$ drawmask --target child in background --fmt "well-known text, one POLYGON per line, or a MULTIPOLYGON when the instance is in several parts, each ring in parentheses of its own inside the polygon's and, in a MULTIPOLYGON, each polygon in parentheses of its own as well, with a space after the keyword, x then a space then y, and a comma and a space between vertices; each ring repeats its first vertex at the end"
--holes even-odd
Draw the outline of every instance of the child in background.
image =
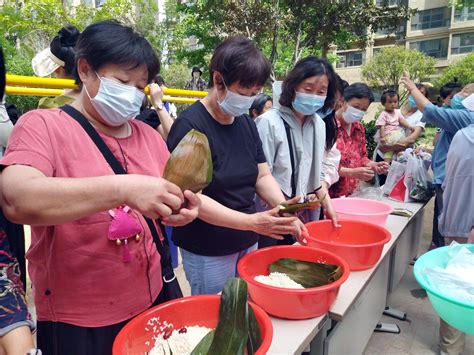
MULTIPOLYGON (((383 145, 393 145, 406 136, 400 127, 402 127, 413 131, 414 129, 403 116, 398 108, 399 96, 394 90, 386 90, 381 97, 381 103, 384 105, 385 109, 379 116, 376 122, 376 126, 379 131, 379 142, 383 145)), ((391 162, 394 152, 390 151, 384 154, 384 160, 387 162, 391 162)))

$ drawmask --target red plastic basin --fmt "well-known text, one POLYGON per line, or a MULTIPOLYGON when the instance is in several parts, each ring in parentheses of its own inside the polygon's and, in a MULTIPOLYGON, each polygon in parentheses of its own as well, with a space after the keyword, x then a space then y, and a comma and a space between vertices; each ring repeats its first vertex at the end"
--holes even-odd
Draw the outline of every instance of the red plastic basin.
POLYGON ((248 290, 252 300, 264 309, 268 313, 277 317, 289 319, 306 319, 319 316, 327 312, 335 300, 341 284, 347 280, 350 272, 348 263, 340 257, 328 251, 314 248, 292 245, 294 246, 278 246, 265 248, 249 253, 238 262, 238 271, 240 275, 248 284, 248 290), (295 258, 303 261, 322 262, 338 265, 343 268, 343 274, 337 281, 325 286, 303 289, 291 289, 275 287, 263 284, 254 280, 255 276, 269 274, 268 265, 282 258, 295 258))
POLYGON ((369 223, 360 221, 340 220, 341 227, 337 228, 333 227, 332 222, 327 219, 322 221, 316 221, 306 224, 309 234, 306 238, 308 242, 308 246, 319 248, 330 251, 338 255, 347 261, 352 271, 362 270, 370 268, 374 266, 380 258, 384 245, 390 240, 391 236, 390 232, 383 227, 369 223))
MULTIPOLYGON (((201 295, 197 296, 192 296, 174 300, 161 304, 142 313, 129 322, 119 333, 114 341, 113 350, 113 355, 128 355, 144 354, 152 349, 154 345, 152 326, 146 325, 151 318, 158 317, 161 322, 166 321, 174 325, 174 328, 197 325, 212 328, 217 327, 219 304, 220 306, 220 295, 201 295), (148 332, 145 328, 149 328, 148 332)), ((269 317, 261 308, 251 302, 250 304, 253 309, 260 328, 262 344, 256 353, 262 355, 266 353, 270 347, 273 335, 273 330, 271 321, 269 317)))
POLYGON ((380 201, 358 198, 337 198, 332 200, 332 204, 340 219, 357 220, 379 225, 385 225, 389 214, 393 211, 393 207, 386 203, 380 201))

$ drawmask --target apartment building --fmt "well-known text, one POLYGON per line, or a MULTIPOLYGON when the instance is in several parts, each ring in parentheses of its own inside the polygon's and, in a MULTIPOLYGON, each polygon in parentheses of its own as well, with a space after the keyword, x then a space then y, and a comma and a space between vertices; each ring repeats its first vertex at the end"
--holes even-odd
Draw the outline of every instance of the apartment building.
MULTIPOLYGON (((368 47, 363 50, 358 49, 342 51, 336 51, 342 60, 336 65, 336 71, 344 78, 350 82, 362 81, 361 67, 367 60, 371 58, 382 48, 386 46, 403 45, 407 48, 418 50, 437 59, 436 67, 440 70, 471 52, 474 52, 474 6, 465 6, 460 9, 452 7, 449 0, 409 0, 409 8, 419 9, 417 13, 394 33, 387 33, 387 31, 379 31, 373 34, 368 47)), ((389 6, 398 6, 399 0, 388 0, 389 6)), ((378 4, 382 4, 384 0, 376 0, 378 4)))

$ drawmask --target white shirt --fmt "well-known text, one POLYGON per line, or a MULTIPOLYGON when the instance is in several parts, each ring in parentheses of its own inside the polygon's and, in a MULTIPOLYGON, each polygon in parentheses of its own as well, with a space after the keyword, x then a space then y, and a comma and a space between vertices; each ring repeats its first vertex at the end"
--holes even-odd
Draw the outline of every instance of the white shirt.
POLYGON ((0 103, 0 158, 3 157, 3 153, 5 148, 6 148, 8 141, 9 138, 13 129, 13 125, 9 117, 5 107, 4 102, 0 103))
POLYGON ((282 191, 287 197, 291 196, 291 175, 292 171, 289 147, 283 120, 289 124, 295 163, 296 195, 303 197, 321 186, 321 182, 324 178, 323 167, 323 156, 325 149, 325 124, 318 115, 307 116, 302 127, 290 108, 282 106, 278 108, 273 108, 257 118, 256 122, 265 155, 272 174, 279 184, 282 191))
POLYGON ((341 156, 340 152, 337 148, 337 141, 328 152, 325 148, 323 156, 323 166, 324 180, 330 186, 336 183, 339 179, 339 173, 338 173, 341 156))

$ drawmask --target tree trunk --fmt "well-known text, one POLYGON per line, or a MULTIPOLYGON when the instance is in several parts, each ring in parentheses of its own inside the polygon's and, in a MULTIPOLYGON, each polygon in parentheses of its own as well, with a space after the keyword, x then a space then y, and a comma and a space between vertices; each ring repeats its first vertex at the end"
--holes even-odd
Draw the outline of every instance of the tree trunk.
MULTIPOLYGON (((278 36, 279 30, 278 21, 275 21, 274 29, 273 34, 272 48, 271 50, 270 59, 269 59, 272 66, 273 68, 273 65, 276 59, 277 55, 277 46, 278 36)), ((279 13, 279 1, 277 1, 276 4, 276 13, 279 13)))
POLYGON ((299 60, 300 55, 300 51, 301 33, 302 22, 303 21, 299 20, 297 32, 296 42, 293 60, 294 64, 299 60))

